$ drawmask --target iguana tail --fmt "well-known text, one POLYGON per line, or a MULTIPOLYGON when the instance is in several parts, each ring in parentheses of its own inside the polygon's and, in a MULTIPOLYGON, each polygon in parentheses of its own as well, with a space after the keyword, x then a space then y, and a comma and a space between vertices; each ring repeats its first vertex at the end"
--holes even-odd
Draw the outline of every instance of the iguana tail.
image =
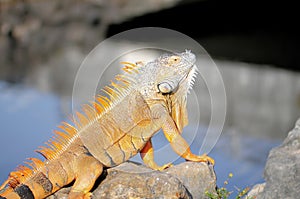
POLYGON ((7 199, 35 199, 44 198, 52 194, 63 187, 73 182, 74 182, 68 198, 83 198, 88 195, 96 180, 102 172, 103 166, 99 161, 92 156, 88 152, 81 144, 79 139, 78 144, 76 142, 70 149, 71 152, 62 153, 59 157, 50 161, 48 159, 44 162, 36 159, 32 160, 37 164, 40 164, 40 166, 37 165, 34 169, 28 167, 22 166, 16 171, 10 173, 8 178, 0 188, 0 199, 6 198, 7 199))
POLYGON ((17 171, 11 172, 8 178, 1 187, 2 189, 0 192, 0 198, 15 199, 26 199, 43 198, 52 193, 60 188, 59 185, 62 181, 66 181, 66 176, 59 176, 59 171, 56 175, 55 172, 50 169, 58 166, 56 162, 52 162, 48 165, 45 164, 40 171, 33 172, 29 167, 21 166, 17 171), (49 171, 49 174, 51 174, 51 179, 49 175, 44 171, 49 171))
POLYGON ((0 199, 6 198, 7 199, 25 199, 44 198, 72 182, 75 181, 71 191, 74 197, 72 198, 78 198, 75 196, 83 196, 88 194, 98 176, 101 174, 103 167, 101 163, 88 153, 87 149, 82 145, 81 141, 77 135, 77 129, 66 123, 59 127, 65 132, 56 131, 56 137, 48 142, 49 147, 44 147, 37 151, 44 156, 46 160, 42 161, 36 158, 30 158, 27 164, 29 166, 20 166, 14 171, 10 173, 8 179, 0 187, 0 199), (80 188, 84 186, 84 190, 80 188), (93 174, 92 176, 86 174, 93 174))

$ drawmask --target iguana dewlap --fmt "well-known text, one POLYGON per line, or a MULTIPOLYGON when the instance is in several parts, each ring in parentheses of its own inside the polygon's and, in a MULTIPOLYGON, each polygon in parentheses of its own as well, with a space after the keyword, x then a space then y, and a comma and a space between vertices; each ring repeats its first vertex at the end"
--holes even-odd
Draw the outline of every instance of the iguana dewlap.
POLYGON ((45 162, 31 157, 28 166, 20 166, 17 170, 10 173, 8 178, 0 188, 0 198, 17 199, 45 198, 66 185, 75 181, 69 194, 69 198, 90 198, 90 190, 105 167, 112 167, 122 163, 135 155, 139 152, 145 164, 154 169, 161 170, 171 165, 158 166, 154 161, 151 137, 158 131, 162 129, 173 150, 179 155, 187 160, 201 162, 209 162, 213 164, 214 160, 205 155, 199 156, 191 153, 188 143, 181 137, 182 128, 187 125, 188 121, 186 106, 186 100, 188 91, 192 86, 196 74, 195 55, 189 51, 176 54, 166 54, 147 64, 133 64, 125 62, 124 70, 129 74, 117 76, 110 86, 103 89, 107 96, 98 96, 93 104, 83 105, 82 112, 78 112, 74 120, 74 126, 64 122, 60 127, 61 131, 55 131, 55 137, 48 142, 48 147, 42 147, 39 151, 45 158, 45 162))

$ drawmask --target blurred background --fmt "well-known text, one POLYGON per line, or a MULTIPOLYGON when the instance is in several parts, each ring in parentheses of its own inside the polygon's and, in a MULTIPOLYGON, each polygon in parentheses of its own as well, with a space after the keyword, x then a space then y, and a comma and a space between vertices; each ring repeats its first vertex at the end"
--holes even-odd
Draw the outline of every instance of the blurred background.
MULTIPOLYGON (((227 114, 223 132, 218 142, 210 154, 217 162, 215 167, 218 178, 218 185, 222 185, 231 171, 234 175, 227 186, 233 190, 237 187, 242 188, 263 181, 263 169, 268 153, 271 148, 279 145, 293 127, 296 120, 300 115, 300 76, 298 14, 295 6, 290 2, 269 2, 254 0, 237 1, 231 0, 224 1, 210 0, 44 0, 0 0, 0 136, 0 182, 4 181, 10 171, 28 157, 36 156, 34 150, 48 140, 54 128, 71 113, 71 98, 74 80, 78 68, 86 56, 98 43, 111 36, 126 30, 139 27, 163 27, 179 31, 198 41, 214 60, 222 75, 227 95, 227 114)), ((211 117, 209 94, 205 86, 197 86, 203 89, 202 103, 200 103, 201 117, 200 124, 191 123, 189 127, 185 128, 185 132, 190 132, 195 125, 199 125, 197 135, 191 139, 193 152, 198 152, 211 117)), ((163 135, 159 134, 155 138, 156 147, 161 147, 165 142, 163 135)), ((164 163, 165 157, 161 155, 156 159, 160 163, 164 163)), ((107 50, 114 51, 114 44, 107 50)), ((189 140, 190 136, 184 132, 185 137, 189 140)), ((171 151, 162 152, 167 156, 171 151)), ((127 41, 126 45, 136 45, 127 41)), ((107 74, 106 79, 112 78, 107 74)), ((193 108, 192 101, 189 109, 193 108)), ((210 78, 215 78, 212 73, 210 78)), ((184 161, 180 159, 176 162, 184 161)))

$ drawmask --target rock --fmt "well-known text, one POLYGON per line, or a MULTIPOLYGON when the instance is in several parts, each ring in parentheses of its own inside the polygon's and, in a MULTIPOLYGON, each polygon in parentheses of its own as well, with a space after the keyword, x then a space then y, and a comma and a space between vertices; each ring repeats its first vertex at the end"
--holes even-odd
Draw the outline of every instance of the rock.
MULTIPOLYGON (((212 166, 210 166, 204 163, 186 162, 177 165, 163 171, 155 171, 142 165, 131 162, 126 162, 114 168, 107 169, 106 174, 103 176, 104 180, 101 179, 99 183, 93 191, 92 198, 110 198, 108 199, 114 198, 118 199, 125 198, 145 198, 149 199, 153 198, 160 199, 190 199, 195 198, 199 199, 203 198, 207 198, 204 193, 206 191, 215 192, 216 188, 216 177, 212 166)), ((52 199, 61 198, 66 198, 71 187, 67 187, 60 190, 48 198, 52 199)))
POLYGON ((141 166, 134 165, 133 163, 126 163, 118 167, 109 169, 108 171, 108 175, 98 188, 93 192, 93 198, 108 198, 106 199, 115 198, 162 198, 182 198, 187 199, 192 198, 188 192, 181 182, 175 177, 164 172, 154 171, 150 169, 144 168, 141 166))
POLYGON ((254 198, 259 194, 263 192, 264 188, 266 183, 260 183, 262 184, 257 184, 247 193, 247 197, 246 198, 247 199, 248 196, 248 198, 252 198, 250 197, 254 198))
POLYGON ((207 191, 213 194, 216 190, 216 177, 212 165, 209 165, 209 166, 205 163, 190 162, 186 162, 172 167, 166 170, 166 173, 170 174, 174 176, 179 179, 188 190, 194 198, 204 198, 206 190, 207 191))
POLYGON ((288 136, 284 141, 282 145, 276 148, 272 149, 267 160, 264 175, 266 182, 265 186, 262 192, 257 195, 257 199, 282 198, 288 199, 292 199, 299 198, 300 192, 300 175, 299 171, 300 167, 300 118, 296 123, 295 128, 290 132, 289 132, 288 136))
POLYGON ((63 188, 58 191, 54 194, 49 196, 49 197, 46 198, 48 199, 67 199, 68 197, 68 193, 70 192, 71 188, 72 187, 66 187, 68 188, 63 188))

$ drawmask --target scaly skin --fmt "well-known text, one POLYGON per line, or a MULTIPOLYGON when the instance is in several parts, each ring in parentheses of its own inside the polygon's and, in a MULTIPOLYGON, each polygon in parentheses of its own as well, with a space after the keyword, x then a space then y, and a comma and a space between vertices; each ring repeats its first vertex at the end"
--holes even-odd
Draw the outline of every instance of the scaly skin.
POLYGON ((199 156, 192 153, 187 142, 181 137, 182 128, 187 125, 186 95, 191 87, 195 73, 195 56, 189 51, 177 54, 163 55, 152 62, 145 64, 133 64, 126 62, 124 69, 130 75, 116 76, 117 83, 113 82, 110 87, 105 87, 103 91, 110 97, 97 96, 95 103, 83 106, 83 114, 78 112, 74 122, 76 127, 63 122, 61 126, 62 131, 56 131, 54 140, 48 142, 49 147, 43 147, 38 151, 47 159, 43 162, 32 158, 28 164, 32 168, 21 166, 15 171, 10 173, 9 177, 0 188, 0 198, 16 199, 45 198, 58 190, 62 187, 74 181, 72 188, 69 194, 69 198, 89 198, 91 195, 90 191, 96 180, 102 172, 104 168, 111 167, 121 164, 140 152, 141 157, 146 165, 156 170, 162 170, 169 167, 171 163, 161 166, 157 165, 154 161, 154 152, 150 138, 158 131, 162 129, 173 150, 179 155, 189 161, 208 162, 214 164, 214 160, 205 155, 199 156))

